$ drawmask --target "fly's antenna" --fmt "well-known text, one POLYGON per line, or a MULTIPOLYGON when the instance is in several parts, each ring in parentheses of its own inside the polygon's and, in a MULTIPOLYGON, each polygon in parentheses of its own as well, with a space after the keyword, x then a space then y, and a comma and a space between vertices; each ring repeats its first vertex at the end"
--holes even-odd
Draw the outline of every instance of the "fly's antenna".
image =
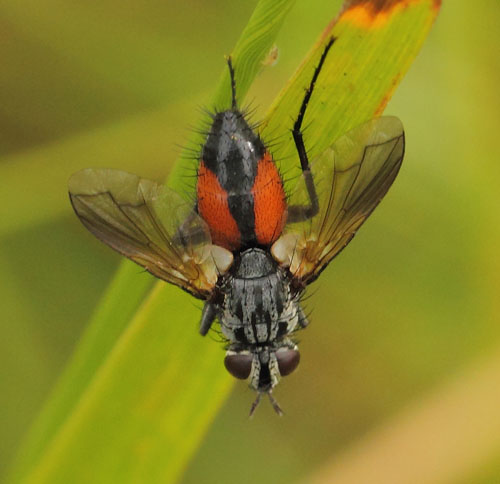
POLYGON ((232 108, 233 110, 237 110, 236 92, 235 73, 234 68, 232 64, 232 60, 231 56, 227 56, 227 62, 229 70, 231 83, 232 103, 232 108))
POLYGON ((276 400, 272 395, 271 392, 268 392, 268 395, 272 406, 275 411, 280 417, 284 415, 284 414, 281 408, 276 400))
MULTIPOLYGON (((276 400, 272 395, 270 391, 267 394, 270 400, 272 406, 275 411, 279 416, 283 416, 285 414, 284 413, 276 400)), ((262 395, 260 391, 252 404, 249 415, 250 418, 253 417, 254 413, 256 409, 260 403, 262 395)))
POLYGON ((256 398, 252 404, 249 415, 250 418, 252 418, 254 413, 260 402, 262 394, 259 391, 256 398))

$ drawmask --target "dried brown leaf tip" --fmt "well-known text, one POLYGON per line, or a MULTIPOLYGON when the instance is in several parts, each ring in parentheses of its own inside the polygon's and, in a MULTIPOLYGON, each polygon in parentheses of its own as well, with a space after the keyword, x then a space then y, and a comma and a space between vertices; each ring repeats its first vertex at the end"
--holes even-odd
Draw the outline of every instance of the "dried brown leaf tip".
POLYGON ((344 3, 339 20, 346 21, 350 21, 358 26, 366 28, 377 28, 382 26, 396 13, 409 7, 418 5, 426 2, 432 4, 432 8, 438 10, 441 4, 441 0, 348 0, 344 3))

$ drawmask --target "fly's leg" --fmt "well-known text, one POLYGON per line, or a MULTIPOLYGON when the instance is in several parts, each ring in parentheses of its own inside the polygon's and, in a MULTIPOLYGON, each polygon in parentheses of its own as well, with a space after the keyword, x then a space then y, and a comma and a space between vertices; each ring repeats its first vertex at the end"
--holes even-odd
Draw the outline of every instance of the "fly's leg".
POLYGON ((306 315, 305 315, 304 311, 301 306, 298 306, 298 323, 301 328, 304 328, 308 326, 309 322, 306 315))
POLYGON ((199 331, 200 334, 204 336, 207 334, 212 324, 215 320, 216 316, 216 309, 214 305, 210 302, 206 302, 203 308, 199 331))
POLYGON ((232 64, 232 60, 231 56, 227 56, 227 62, 229 70, 231 83, 232 105, 232 110, 234 111, 238 109, 237 105, 236 96, 236 91, 235 72, 232 64))
POLYGON ((292 223, 301 222, 309 219, 315 216, 319 211, 319 202, 303 138, 302 129, 302 122, 316 82, 325 60, 328 53, 336 38, 332 37, 325 47, 319 62, 315 70, 312 78, 303 100, 298 116, 293 128, 292 133, 300 161, 304 179, 310 202, 310 205, 297 205, 288 207, 287 223, 292 223))

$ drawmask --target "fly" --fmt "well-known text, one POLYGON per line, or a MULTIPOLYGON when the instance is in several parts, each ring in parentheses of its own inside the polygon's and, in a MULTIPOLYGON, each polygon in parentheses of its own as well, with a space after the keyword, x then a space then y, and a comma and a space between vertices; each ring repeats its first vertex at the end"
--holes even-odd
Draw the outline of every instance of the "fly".
POLYGON ((246 381, 258 393, 250 412, 252 416, 263 394, 268 396, 276 413, 283 414, 272 393, 280 378, 294 372, 301 357, 293 333, 306 327, 308 322, 300 303, 305 290, 349 242, 386 193, 397 175, 404 155, 404 132, 401 122, 395 117, 376 118, 345 134, 310 164, 302 135, 302 123, 322 67, 335 39, 331 38, 325 47, 306 92, 292 130, 302 172, 301 179, 293 193, 287 198, 282 178, 266 145, 248 123, 237 104, 235 74, 230 57, 228 63, 231 81, 232 108, 214 114, 207 138, 201 151, 197 175, 195 207, 188 203, 175 192, 160 184, 122 171, 109 169, 85 169, 73 175, 69 182, 70 199, 76 213, 86 228, 102 241, 164 281, 174 284, 205 302, 201 315, 200 334, 206 335, 216 320, 227 342, 224 363, 230 374, 246 381))

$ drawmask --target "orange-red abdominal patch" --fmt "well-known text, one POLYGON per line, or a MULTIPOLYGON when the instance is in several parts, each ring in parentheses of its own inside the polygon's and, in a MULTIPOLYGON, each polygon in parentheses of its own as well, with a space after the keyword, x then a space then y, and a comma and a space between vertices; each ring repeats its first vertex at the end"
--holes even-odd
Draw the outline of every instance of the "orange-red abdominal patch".
POLYGON ((286 203, 282 180, 270 154, 266 152, 258 164, 257 171, 257 175, 252 190, 254 202, 255 228, 255 232, 258 243, 262 245, 270 245, 280 236, 286 221, 286 203))
POLYGON ((227 199, 227 194, 220 184, 215 174, 206 167, 202 160, 198 169, 197 192, 197 197, 198 211, 209 227, 213 243, 232 251, 236 249, 240 246, 240 233, 237 224, 230 212, 227 199))

